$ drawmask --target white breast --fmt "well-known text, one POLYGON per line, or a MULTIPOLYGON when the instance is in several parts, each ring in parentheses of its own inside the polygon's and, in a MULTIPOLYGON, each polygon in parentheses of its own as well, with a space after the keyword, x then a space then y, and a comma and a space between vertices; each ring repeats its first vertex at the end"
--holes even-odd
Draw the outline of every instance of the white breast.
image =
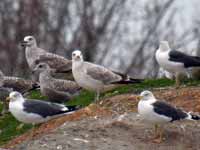
POLYGON ((160 50, 157 50, 156 53, 156 59, 159 65, 164 69, 172 73, 181 72, 179 73, 185 72, 184 66, 183 63, 173 62, 174 61, 169 61, 169 57, 168 55, 169 51, 164 52, 160 52, 160 50))
POLYGON ((153 123, 165 123, 170 121, 171 119, 171 118, 161 115, 158 114, 154 112, 153 107, 151 104, 153 101, 145 101, 141 100, 138 104, 138 112, 142 118, 146 121, 153 123))
POLYGON ((21 102, 14 101, 16 102, 10 102, 9 105, 9 110, 15 118, 21 122, 26 123, 39 123, 44 122, 44 118, 43 118, 40 116, 36 114, 31 113, 27 113, 23 111, 23 106, 21 102))
POLYGON ((88 90, 96 91, 100 91, 103 90, 104 86, 104 85, 101 81, 95 80, 89 76, 87 74, 86 68, 82 67, 84 66, 78 63, 80 62, 75 62, 77 63, 73 63, 72 68, 72 72, 75 80, 79 85, 80 86, 88 90))

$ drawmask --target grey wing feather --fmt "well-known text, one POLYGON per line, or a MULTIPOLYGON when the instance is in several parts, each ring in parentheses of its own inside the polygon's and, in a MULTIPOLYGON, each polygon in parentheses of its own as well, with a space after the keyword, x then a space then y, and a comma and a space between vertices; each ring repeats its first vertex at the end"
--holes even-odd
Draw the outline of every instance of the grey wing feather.
POLYGON ((67 71, 71 70, 72 66, 72 61, 65 58, 61 56, 51 53, 47 53, 40 55, 38 59, 34 62, 37 64, 39 64, 41 62, 47 63, 50 67, 55 69, 63 71, 67 71))
POLYGON ((17 91, 22 92, 23 92, 27 90, 32 89, 34 84, 35 84, 34 82, 30 80, 26 80, 21 78, 15 77, 4 77, 3 86, 5 87, 12 88, 17 91))
POLYGON ((116 74, 110 70, 104 67, 93 64, 87 63, 85 64, 86 66, 86 71, 87 75, 91 77, 96 80, 98 80, 104 83, 105 84, 107 84, 118 81, 122 79, 121 76, 120 76, 116 74))
POLYGON ((172 49, 169 53, 170 58, 168 59, 172 61, 184 63, 184 66, 187 67, 191 67, 200 66, 200 57, 196 56, 191 56, 183 53, 179 51, 173 50, 172 49))
POLYGON ((54 89, 61 91, 72 92, 79 90, 80 90, 80 87, 76 82, 67 80, 58 79, 54 79, 52 83, 53 85, 51 86, 55 88, 54 89))
POLYGON ((63 110, 65 107, 63 105, 59 105, 54 103, 50 103, 38 100, 26 100, 24 103, 24 110, 31 113, 35 113, 39 114, 44 117, 51 116, 63 113, 67 110, 63 110))
POLYGON ((54 102, 61 103, 65 102, 71 98, 71 95, 69 93, 61 91, 59 91, 55 89, 48 88, 44 88, 44 95, 48 97, 48 100, 54 102))
POLYGON ((180 109, 176 108, 173 106, 163 101, 155 101, 157 102, 153 103, 154 109, 154 111, 162 115, 168 116, 168 117, 172 118, 171 122, 172 121, 183 119, 187 117, 187 113, 183 111, 180 109))

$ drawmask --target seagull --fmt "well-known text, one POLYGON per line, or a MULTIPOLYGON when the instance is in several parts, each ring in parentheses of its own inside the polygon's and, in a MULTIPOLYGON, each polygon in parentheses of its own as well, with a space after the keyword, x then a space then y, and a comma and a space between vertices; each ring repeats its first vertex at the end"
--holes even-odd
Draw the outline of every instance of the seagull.
POLYGON ((61 72, 66 72, 71 71, 72 66, 72 62, 64 57, 48 52, 45 50, 38 47, 37 44, 36 40, 34 36, 25 36, 23 42, 20 44, 25 47, 25 54, 27 62, 31 70, 33 70, 36 66, 38 64, 41 62, 43 62, 47 63, 50 67, 58 70, 61 72), (64 68, 65 70, 62 69, 64 68))
POLYGON ((33 90, 39 87, 39 84, 38 83, 31 80, 24 79, 19 77, 9 76, 5 76, 1 70, 0 71, 0 87, 10 88, 14 90, 15 91, 17 91, 23 93, 27 92, 31 90, 33 90))
POLYGON ((179 75, 179 74, 184 73, 188 73, 189 70, 187 69, 194 67, 200 67, 200 57, 196 56, 191 56, 179 51, 170 49, 169 45, 167 41, 161 41, 160 44, 159 49, 156 51, 155 56, 157 61, 160 66, 161 67, 166 70, 170 72, 171 73, 175 74, 176 78, 176 86, 178 87, 180 86, 179 75))
POLYGON ((50 68, 50 66, 48 64, 44 63, 39 63, 34 70, 34 71, 39 73, 40 90, 42 94, 42 95, 47 96, 50 101, 60 103, 65 102, 71 99, 72 97, 77 95, 80 94, 81 88, 76 82, 68 80, 57 79, 52 77, 52 75, 55 71, 54 69, 50 68))
POLYGON ((30 99, 30 100, 24 98, 21 93, 17 92, 18 91, 14 91, 10 93, 8 98, 10 102, 9 103, 9 110, 14 117, 19 121, 23 123, 30 124, 39 124, 45 122, 49 120, 63 115, 72 113, 77 110, 76 106, 65 106, 61 104, 53 103, 48 102, 44 101, 30 99))
MULTIPOLYGON (((183 119, 190 120, 200 120, 200 116, 192 114, 191 112, 186 112, 167 103, 166 102, 157 100, 154 96, 152 92, 148 91, 143 91, 138 97, 140 100, 138 104, 138 112, 141 117, 146 121, 150 123, 155 124, 155 135, 158 136, 158 129, 159 125, 163 125, 167 123, 172 122, 179 120, 185 120, 183 119)), ((160 130, 158 141, 160 142, 162 141, 163 131, 164 130, 160 130)))
POLYGON ((98 101, 99 99, 100 92, 103 91, 106 85, 117 84, 128 84, 139 83, 143 80, 139 79, 133 79, 126 75, 112 71, 102 66, 98 65, 88 62, 84 61, 83 58, 81 51, 77 50, 76 49, 73 53, 72 51, 72 70, 73 76, 76 82, 83 88, 88 89, 86 90, 91 90, 96 92, 96 96, 95 101, 98 101))

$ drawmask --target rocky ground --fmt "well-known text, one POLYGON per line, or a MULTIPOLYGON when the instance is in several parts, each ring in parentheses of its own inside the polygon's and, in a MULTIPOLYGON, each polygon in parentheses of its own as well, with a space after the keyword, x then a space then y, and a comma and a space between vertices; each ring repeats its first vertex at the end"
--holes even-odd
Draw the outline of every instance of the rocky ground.
MULTIPOLYGON (((59 150, 110 150, 147 150, 145 149, 167 150, 171 149, 178 150, 196 150, 200 149, 200 123, 195 121, 180 121, 172 124, 168 124, 164 127, 165 131, 165 140, 161 143, 155 143, 152 138, 153 134, 152 125, 147 124, 141 120, 141 119, 137 114, 137 101, 134 94, 126 94, 122 95, 118 95, 110 98, 106 98, 96 105, 93 104, 73 114, 49 121, 48 123, 44 124, 25 134, 11 141, 3 147, 18 150, 59 150)), ((164 99, 171 103, 188 111, 200 112, 200 87, 191 87, 189 88, 183 88, 176 90, 173 88, 159 89, 153 90, 157 98, 164 99)))

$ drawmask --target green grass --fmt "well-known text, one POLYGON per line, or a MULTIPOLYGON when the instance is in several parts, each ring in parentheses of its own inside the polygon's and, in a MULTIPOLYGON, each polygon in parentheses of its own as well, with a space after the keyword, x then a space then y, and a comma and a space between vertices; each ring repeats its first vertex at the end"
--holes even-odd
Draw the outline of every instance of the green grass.
MULTIPOLYGON (((115 95, 126 93, 138 93, 142 91, 143 90, 151 90, 152 88, 165 87, 174 85, 174 81, 166 79, 161 79, 151 80, 149 79, 144 81, 144 82, 139 84, 129 85, 122 86, 108 92, 101 94, 101 98, 105 97, 109 97, 115 95)), ((20 124, 11 114, 6 114, 8 115, 1 116, 0 119, 0 145, 2 145, 13 138, 23 133, 32 128, 32 125, 24 125, 22 129, 18 130, 16 130, 17 126, 21 125, 20 124)), ((95 94, 94 92, 90 92, 85 90, 83 90, 80 95, 75 97, 75 98, 65 104, 68 105, 78 105, 83 106, 83 107, 88 105, 94 100, 95 94)), ((28 96, 28 98, 46 100, 46 97, 42 96, 41 95, 39 91, 32 91, 28 96)), ((187 86, 195 86, 200 85, 200 81, 189 80, 185 80, 184 82, 183 80, 183 84, 187 86)), ((2 108, 2 104, 0 104, 0 112, 2 108)))
POLYGON ((16 129, 20 124, 21 123, 17 121, 12 115, 8 114, 7 114, 2 117, 0 117, 0 145, 2 145, 6 143, 6 142, 19 135, 24 133, 31 128, 32 128, 32 125, 28 124, 24 125, 21 129, 17 130, 16 129))

